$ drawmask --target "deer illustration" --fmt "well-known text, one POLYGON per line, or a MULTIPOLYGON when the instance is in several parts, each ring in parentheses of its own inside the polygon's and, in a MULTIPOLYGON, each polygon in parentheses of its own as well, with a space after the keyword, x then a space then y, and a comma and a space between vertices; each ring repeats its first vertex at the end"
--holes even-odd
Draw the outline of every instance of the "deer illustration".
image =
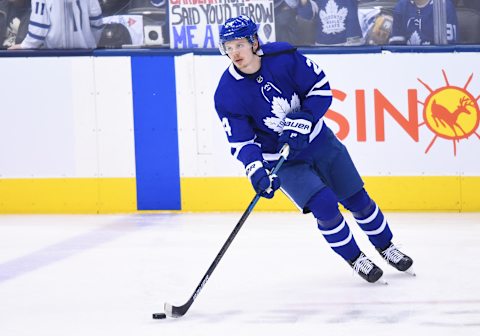
POLYGON ((459 128, 465 136, 466 132, 462 128, 457 122, 458 118, 461 113, 472 114, 467 108, 469 106, 474 106, 474 102, 466 96, 460 98, 458 107, 451 113, 445 106, 438 104, 434 99, 432 106, 432 116, 435 123, 438 128, 439 123, 444 127, 449 127, 454 133, 457 138, 458 136, 455 126, 459 128))

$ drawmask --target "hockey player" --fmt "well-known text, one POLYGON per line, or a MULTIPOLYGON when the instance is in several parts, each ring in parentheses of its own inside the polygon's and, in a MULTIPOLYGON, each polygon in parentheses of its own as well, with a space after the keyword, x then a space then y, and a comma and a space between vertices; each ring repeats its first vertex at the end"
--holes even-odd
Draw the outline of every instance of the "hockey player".
MULTIPOLYGON (((435 43, 434 36, 434 9, 433 0, 399 0, 394 8, 392 34, 389 40, 389 44, 427 45, 432 45, 435 43)), ((448 44, 456 43, 457 39, 457 21, 456 10, 451 0, 446 0, 446 35, 448 44)))
POLYGON ((102 19, 102 12, 98 0, 86 0, 82 1, 68 0, 32 0, 32 7, 27 35, 21 44, 14 45, 8 49, 35 49, 39 48, 58 49, 95 49, 101 35, 103 27, 102 19))
POLYGON ((311 212, 316 219, 319 229, 333 250, 341 256, 363 278, 373 284, 384 274, 358 247, 347 224, 338 207, 339 202, 350 211, 371 242, 390 265, 401 271, 409 270, 414 261, 392 244, 392 233, 382 212, 363 188, 363 183, 345 147, 323 121, 323 117, 332 102, 332 94, 326 75, 318 65, 298 52, 289 43, 279 42, 259 45, 256 24, 247 16, 240 16, 226 21, 220 32, 219 50, 230 58, 232 62, 221 78, 214 96, 216 110, 225 130, 233 156, 242 162, 255 191, 265 198, 272 198, 279 187, 305 213, 311 212), (278 151, 286 142, 290 147, 290 154, 276 176, 269 176, 269 169, 279 157, 278 151))

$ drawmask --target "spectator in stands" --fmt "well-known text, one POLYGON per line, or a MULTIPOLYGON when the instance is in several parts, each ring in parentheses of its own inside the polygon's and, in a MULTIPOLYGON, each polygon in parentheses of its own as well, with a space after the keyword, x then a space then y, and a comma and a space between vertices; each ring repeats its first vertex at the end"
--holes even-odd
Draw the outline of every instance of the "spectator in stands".
MULTIPOLYGON (((433 0, 399 0, 394 8, 393 19, 392 35, 389 40, 390 44, 426 45, 430 45, 435 43, 434 38, 434 19, 433 0)), ((457 17, 455 8, 451 0, 446 0, 447 10, 446 25, 447 43, 457 43, 457 17)))
POLYGON ((297 45, 296 40, 298 35, 296 19, 297 14, 298 0, 274 0, 274 4, 275 8, 274 12, 275 14, 275 32, 277 41, 283 41, 291 43, 289 44, 297 45))
POLYGON ((459 36, 457 39, 457 44, 480 44, 480 0, 471 1, 467 0, 454 0, 454 4, 455 4, 458 23, 457 30, 459 36))
POLYGON ((98 42, 103 28, 102 17, 102 12, 98 0, 86 0, 82 1, 68 0, 32 0, 32 10, 29 23, 27 37, 19 44, 14 45, 8 49, 35 49, 39 48, 58 49, 91 49, 96 48, 98 42))
POLYGON ((274 0, 275 11, 275 27, 276 41, 284 41, 296 46, 310 46, 314 44, 314 26, 310 17, 307 21, 298 14, 302 7, 300 0, 274 0))
POLYGON ((303 18, 313 20, 315 24, 315 45, 360 45, 364 44, 358 13, 358 4, 357 0, 299 0, 301 4, 301 9, 300 14, 303 18))
POLYGON ((30 1, 24 0, 0 0, 0 48, 7 48, 22 41, 26 34, 26 27, 28 24, 28 20, 30 12, 30 1))

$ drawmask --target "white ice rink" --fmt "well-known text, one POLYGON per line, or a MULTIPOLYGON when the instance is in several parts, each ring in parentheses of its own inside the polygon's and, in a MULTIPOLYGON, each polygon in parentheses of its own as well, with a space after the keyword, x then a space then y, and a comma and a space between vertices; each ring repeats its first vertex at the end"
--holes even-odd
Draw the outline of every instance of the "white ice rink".
POLYGON ((0 216, 0 336, 162 336, 203 335, 207 336, 296 335, 397 335, 401 336, 480 335, 480 213, 386 213, 395 236, 394 242, 413 258, 417 277, 401 274, 383 261, 346 213, 360 247, 383 268, 389 285, 371 285, 354 275, 349 266, 331 251, 317 229, 313 217, 292 213, 262 213, 254 210, 188 313, 181 319, 152 320, 152 312, 163 312, 163 302, 181 305, 188 299, 242 214, 169 214, 66 216, 0 216))

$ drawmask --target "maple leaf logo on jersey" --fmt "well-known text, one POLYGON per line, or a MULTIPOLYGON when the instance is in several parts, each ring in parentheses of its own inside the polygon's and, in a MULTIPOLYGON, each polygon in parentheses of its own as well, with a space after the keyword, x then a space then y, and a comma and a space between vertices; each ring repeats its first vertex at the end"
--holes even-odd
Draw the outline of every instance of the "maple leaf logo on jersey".
POLYGON ((265 125, 269 128, 278 133, 282 133, 284 124, 282 124, 287 114, 291 112, 295 112, 300 110, 300 100, 297 94, 294 93, 289 103, 286 98, 280 97, 273 97, 271 107, 271 111, 276 117, 268 117, 263 120, 265 125))
POLYGON ((418 32, 416 31, 414 31, 408 40, 408 44, 411 45, 421 45, 422 43, 422 41, 418 32))
POLYGON ((346 29, 345 24, 346 18, 348 13, 348 9, 344 7, 340 9, 337 4, 334 0, 329 0, 326 5, 325 10, 321 10, 319 14, 322 24, 322 29, 323 33, 328 34, 334 34, 342 32, 346 29))

